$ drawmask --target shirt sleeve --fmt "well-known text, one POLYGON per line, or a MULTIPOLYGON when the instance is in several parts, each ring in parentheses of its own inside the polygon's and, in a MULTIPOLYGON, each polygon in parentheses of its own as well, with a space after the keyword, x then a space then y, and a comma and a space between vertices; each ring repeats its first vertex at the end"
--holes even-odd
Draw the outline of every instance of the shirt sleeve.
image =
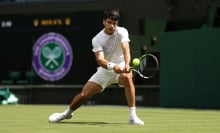
POLYGON ((128 32, 126 28, 122 28, 119 30, 119 34, 121 38, 121 43, 125 42, 127 42, 125 41, 130 42, 129 36, 128 32))
POLYGON ((93 46, 92 50, 93 52, 102 51, 103 49, 100 42, 97 42, 99 41, 95 38, 93 38, 92 41, 92 46, 93 46))

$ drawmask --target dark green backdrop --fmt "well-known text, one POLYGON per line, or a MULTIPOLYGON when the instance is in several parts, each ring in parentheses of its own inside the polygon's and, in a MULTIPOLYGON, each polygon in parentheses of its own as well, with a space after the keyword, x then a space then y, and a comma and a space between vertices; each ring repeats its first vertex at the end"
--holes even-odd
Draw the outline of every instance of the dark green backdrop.
POLYGON ((160 90, 160 105, 166 107, 180 107, 213 108, 220 108, 220 61, 219 57, 220 51, 220 29, 200 29, 196 30, 186 31, 171 32, 161 33, 161 42, 160 46, 161 60, 161 67, 160 90))

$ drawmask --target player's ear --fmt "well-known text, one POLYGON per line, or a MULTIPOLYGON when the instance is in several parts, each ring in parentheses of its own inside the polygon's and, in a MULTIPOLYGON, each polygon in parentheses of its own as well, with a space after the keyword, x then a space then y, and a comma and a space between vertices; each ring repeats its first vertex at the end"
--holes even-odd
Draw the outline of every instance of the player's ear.
POLYGON ((105 25, 105 19, 103 19, 103 25, 105 25))

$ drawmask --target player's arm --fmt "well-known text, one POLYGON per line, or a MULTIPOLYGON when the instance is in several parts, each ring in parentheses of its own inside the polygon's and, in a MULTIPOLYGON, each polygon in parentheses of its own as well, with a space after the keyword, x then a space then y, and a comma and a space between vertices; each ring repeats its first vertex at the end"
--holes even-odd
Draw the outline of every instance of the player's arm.
POLYGON ((108 61, 104 58, 104 54, 103 51, 99 51, 95 52, 95 55, 97 64, 101 66, 102 67, 107 69, 107 67, 108 61))
POLYGON ((122 46, 122 48, 124 56, 125 63, 125 67, 123 71, 125 72, 129 72, 129 66, 131 57, 130 54, 130 48, 129 43, 130 42, 126 41, 124 42, 123 42, 121 46, 122 46))
MULTIPOLYGON (((111 63, 104 58, 104 54, 103 51, 98 51, 94 53, 96 54, 95 55, 97 64, 106 69, 108 69, 108 64, 111 63)), ((113 68, 111 69, 113 70, 117 73, 121 73, 122 71, 120 67, 118 66, 120 65, 114 64, 113 68)))

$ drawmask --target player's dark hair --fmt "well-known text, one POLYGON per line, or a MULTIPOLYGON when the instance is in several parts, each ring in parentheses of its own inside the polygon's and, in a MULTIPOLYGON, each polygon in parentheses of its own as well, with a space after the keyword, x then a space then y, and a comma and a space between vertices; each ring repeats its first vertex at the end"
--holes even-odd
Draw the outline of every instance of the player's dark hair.
POLYGON ((110 10, 105 10, 104 13, 103 19, 107 19, 108 18, 112 20, 118 21, 120 17, 119 12, 117 9, 112 9, 110 10))

